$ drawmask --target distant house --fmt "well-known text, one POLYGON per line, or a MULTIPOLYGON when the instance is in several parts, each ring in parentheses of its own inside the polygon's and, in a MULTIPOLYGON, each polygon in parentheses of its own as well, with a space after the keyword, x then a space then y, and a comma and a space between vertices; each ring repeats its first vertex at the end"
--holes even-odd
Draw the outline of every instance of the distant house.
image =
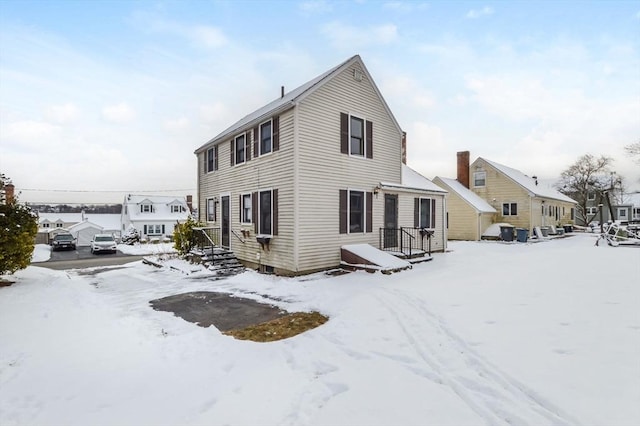
POLYGON ((477 241, 481 240, 483 233, 490 225, 494 223, 497 215, 498 211, 486 201, 472 191, 456 180, 448 178, 436 177, 433 182, 444 189, 448 191, 447 206, 447 232, 449 240, 458 240, 477 241))
POLYGON ((136 228, 140 234, 142 238, 148 239, 169 237, 173 235, 175 225, 186 221, 190 215, 190 210, 187 201, 184 197, 136 195, 130 194, 124 198, 121 216, 121 232, 123 233, 131 227, 136 228))
MULTIPOLYGON (((610 199, 611 204, 611 209, 613 212, 613 218, 608 205, 605 200, 599 199, 594 192, 587 195, 586 209, 587 207, 586 216, 593 221, 605 223, 611 220, 621 222, 636 222, 640 221, 640 192, 628 193, 622 197, 622 202, 618 202, 614 199, 610 199), (602 207, 602 218, 600 211, 599 203, 603 204, 602 207)), ((587 225, 581 221, 579 225, 587 225)))
MULTIPOLYGON (((537 178, 528 176, 520 171, 498 163, 479 157, 469 166, 469 151, 458 152, 457 165, 458 174, 457 181, 469 189, 497 210, 496 222, 510 223, 516 227, 527 229, 531 232, 535 226, 554 226, 574 223, 576 202, 553 188, 539 185, 537 178)), ((449 209, 450 220, 455 216, 456 212, 449 209)))
POLYGON ((356 55, 288 93, 282 89, 281 97, 244 117, 197 149, 199 219, 220 235, 220 245, 231 249, 242 262, 263 271, 294 275, 336 267, 341 263, 341 246, 368 243, 381 250, 397 251, 407 244, 420 247, 432 231, 432 250, 439 251, 446 249, 445 208, 445 191, 406 166, 404 134, 360 57, 356 55))
POLYGON ((121 227, 119 214, 87 214, 82 212, 80 213, 38 213, 38 225, 39 229, 36 239, 36 243, 41 244, 48 244, 51 239, 59 232, 68 232, 74 234, 78 239, 78 235, 82 230, 77 245, 79 246, 88 245, 86 238, 93 235, 98 230, 102 233, 107 233, 119 236, 121 227))

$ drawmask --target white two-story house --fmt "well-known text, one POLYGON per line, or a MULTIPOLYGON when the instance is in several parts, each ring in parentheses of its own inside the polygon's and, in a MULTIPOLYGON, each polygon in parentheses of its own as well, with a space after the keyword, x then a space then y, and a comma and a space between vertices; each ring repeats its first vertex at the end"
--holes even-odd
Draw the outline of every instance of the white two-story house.
POLYGON ((266 272, 295 275, 331 268, 340 265, 342 245, 365 244, 391 251, 424 246, 425 236, 432 233, 430 250, 441 251, 446 248, 446 228, 443 223, 446 213, 445 191, 405 165, 406 142, 404 134, 360 57, 356 55, 321 75, 244 117, 197 149, 199 220, 219 233, 220 245, 231 249, 243 263, 266 272))
POLYGON ((121 219, 122 233, 126 232, 130 227, 136 228, 140 234, 142 238, 149 240, 154 239, 161 239, 172 236, 176 223, 182 223, 186 221, 190 214, 190 210, 187 201, 184 197, 167 196, 158 196, 138 195, 128 194, 124 199, 121 214, 121 219))

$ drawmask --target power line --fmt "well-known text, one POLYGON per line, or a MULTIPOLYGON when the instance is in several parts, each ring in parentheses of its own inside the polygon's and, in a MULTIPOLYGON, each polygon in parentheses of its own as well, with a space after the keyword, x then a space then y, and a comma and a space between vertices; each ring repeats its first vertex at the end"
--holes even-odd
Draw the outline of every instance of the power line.
POLYGON ((172 189, 150 190, 149 189, 143 190, 82 190, 76 190, 54 189, 43 189, 21 188, 16 188, 17 191, 27 191, 50 192, 77 193, 132 193, 155 192, 175 192, 194 191, 197 190, 193 188, 179 189, 172 189))

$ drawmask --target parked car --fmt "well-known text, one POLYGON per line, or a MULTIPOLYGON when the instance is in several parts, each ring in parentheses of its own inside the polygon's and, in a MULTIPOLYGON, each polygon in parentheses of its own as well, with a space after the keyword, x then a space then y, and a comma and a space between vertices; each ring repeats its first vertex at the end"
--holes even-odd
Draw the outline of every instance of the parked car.
POLYGON ((52 249, 54 251, 63 249, 67 249, 76 250, 76 241, 72 234, 68 233, 60 233, 55 235, 51 243, 52 249))
POLYGON ((112 235, 108 234, 97 234, 94 235, 90 245, 90 250, 92 254, 100 252, 107 252, 116 253, 117 247, 116 241, 112 235))

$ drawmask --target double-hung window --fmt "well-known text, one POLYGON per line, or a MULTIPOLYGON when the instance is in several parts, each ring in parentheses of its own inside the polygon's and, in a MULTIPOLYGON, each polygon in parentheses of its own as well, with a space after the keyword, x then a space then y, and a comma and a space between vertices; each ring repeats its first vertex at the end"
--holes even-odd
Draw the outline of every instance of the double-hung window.
POLYGON ((214 171, 218 169, 218 145, 208 149, 205 153, 205 172, 208 173, 214 171))
POLYGON ((163 233, 163 225, 159 224, 148 224, 150 225, 145 225, 147 235, 162 235, 163 233))
POLYGON ((593 215, 597 214, 597 207, 593 206, 591 207, 587 207, 586 210, 586 214, 589 215, 593 215))
POLYGON ((258 193, 258 233, 264 235, 272 235, 273 231, 273 212, 272 193, 271 189, 266 191, 262 191, 258 193))
POLYGON ((349 191, 349 233, 363 233, 365 229, 365 194, 361 191, 349 191))
POLYGON ((240 207, 241 215, 241 223, 252 223, 252 194, 243 194, 239 197, 241 197, 241 209, 240 207))
POLYGON ((350 116, 350 155, 364 156, 365 154, 364 124, 364 120, 353 116, 350 116))
POLYGON ((502 215, 505 216, 517 216, 517 203, 503 203, 502 206, 502 215))
POLYGON ((178 205, 171 205, 171 213, 180 213, 184 211, 185 211, 183 207, 184 206, 178 205))
POLYGON ((474 183, 474 187, 484 187, 486 184, 486 172, 484 171, 473 172, 474 183))
POLYGON ((209 198, 208 200, 207 198, 206 211, 206 220, 209 222, 215 222, 216 220, 216 209, 215 202, 214 198, 209 198))
POLYGON ((419 228, 435 228, 436 220, 436 204, 434 199, 426 198, 420 198, 419 209, 419 228))
POLYGON ((152 211, 152 205, 150 204, 141 204, 140 209, 141 213, 151 213, 152 211))
POLYGON ((235 139, 235 164, 240 164, 245 162, 246 146, 246 134, 239 135, 235 139))
POLYGON ((260 143, 259 148, 259 155, 263 155, 272 152, 273 144, 272 124, 272 119, 260 125, 259 139, 260 143))

